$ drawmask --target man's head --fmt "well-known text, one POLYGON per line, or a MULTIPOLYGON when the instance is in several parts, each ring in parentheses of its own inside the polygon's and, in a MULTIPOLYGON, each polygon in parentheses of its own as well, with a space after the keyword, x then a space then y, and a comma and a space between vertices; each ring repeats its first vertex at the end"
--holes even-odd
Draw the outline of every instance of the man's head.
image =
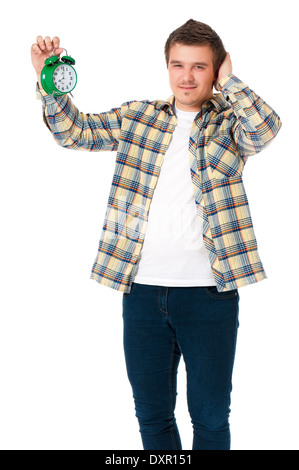
POLYGON ((185 110, 194 111, 199 110, 203 102, 212 97, 213 84, 217 77, 219 68, 225 58, 226 54, 222 41, 215 31, 209 26, 203 23, 191 19, 183 25, 171 33, 166 42, 165 47, 165 57, 169 73, 170 85, 176 99, 176 104, 178 108, 185 110))

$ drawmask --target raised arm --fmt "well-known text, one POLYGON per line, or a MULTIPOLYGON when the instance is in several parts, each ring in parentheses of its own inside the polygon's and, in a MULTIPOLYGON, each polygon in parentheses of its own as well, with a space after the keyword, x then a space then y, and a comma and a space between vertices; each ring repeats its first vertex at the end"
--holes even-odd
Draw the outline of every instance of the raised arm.
POLYGON ((56 97, 48 94, 43 90, 40 79, 41 71, 44 65, 45 59, 51 55, 52 51, 55 51, 55 55, 59 55, 62 51, 59 38, 55 36, 51 41, 50 37, 42 38, 42 36, 37 36, 37 42, 31 46, 31 59, 38 78, 37 93, 42 102, 43 108, 43 118, 45 123, 52 133, 58 144, 66 148, 94 151, 112 151, 117 150, 122 120, 122 117, 128 108, 129 103, 125 103, 122 107, 114 108, 105 113, 97 114, 85 114, 79 111, 70 99, 69 95, 65 95, 56 97))
POLYGON ((239 154, 245 156, 249 156, 257 153, 264 149, 274 138, 277 134, 282 125, 279 117, 275 111, 252 90, 233 74, 231 61, 229 52, 219 70, 216 88, 223 93, 233 110, 235 121, 232 127, 233 137, 238 149, 239 154))

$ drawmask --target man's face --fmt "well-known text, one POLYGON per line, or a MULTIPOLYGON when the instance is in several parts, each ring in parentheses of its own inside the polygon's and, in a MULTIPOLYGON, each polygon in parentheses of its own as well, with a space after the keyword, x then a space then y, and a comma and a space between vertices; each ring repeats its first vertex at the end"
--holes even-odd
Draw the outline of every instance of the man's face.
POLYGON ((193 46, 175 43, 170 49, 168 66, 170 85, 175 98, 177 108, 186 111, 199 111, 204 101, 212 97, 213 83, 216 78, 214 72, 212 50, 208 45, 202 46, 193 46))

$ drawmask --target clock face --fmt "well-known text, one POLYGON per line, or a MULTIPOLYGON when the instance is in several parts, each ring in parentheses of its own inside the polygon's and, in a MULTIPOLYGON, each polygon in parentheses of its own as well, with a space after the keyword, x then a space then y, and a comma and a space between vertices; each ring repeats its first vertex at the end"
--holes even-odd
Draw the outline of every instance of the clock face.
POLYGON ((66 64, 60 64, 55 70, 53 74, 53 82, 56 88, 60 91, 61 91, 65 93, 69 92, 75 87, 76 83, 76 74, 74 70, 70 65, 66 64))

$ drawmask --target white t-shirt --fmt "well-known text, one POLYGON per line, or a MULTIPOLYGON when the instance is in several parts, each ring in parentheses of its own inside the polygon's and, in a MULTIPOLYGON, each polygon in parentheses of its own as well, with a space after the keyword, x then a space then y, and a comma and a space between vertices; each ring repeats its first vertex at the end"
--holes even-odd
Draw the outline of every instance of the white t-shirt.
POLYGON ((189 136, 194 119, 198 112, 187 112, 175 108, 178 121, 169 147, 165 155, 161 170, 150 206, 147 228, 136 275, 132 282, 152 285, 173 286, 199 286, 216 285, 208 258, 208 254, 203 242, 202 227, 202 220, 197 213, 191 178, 188 149, 189 145, 189 136))

